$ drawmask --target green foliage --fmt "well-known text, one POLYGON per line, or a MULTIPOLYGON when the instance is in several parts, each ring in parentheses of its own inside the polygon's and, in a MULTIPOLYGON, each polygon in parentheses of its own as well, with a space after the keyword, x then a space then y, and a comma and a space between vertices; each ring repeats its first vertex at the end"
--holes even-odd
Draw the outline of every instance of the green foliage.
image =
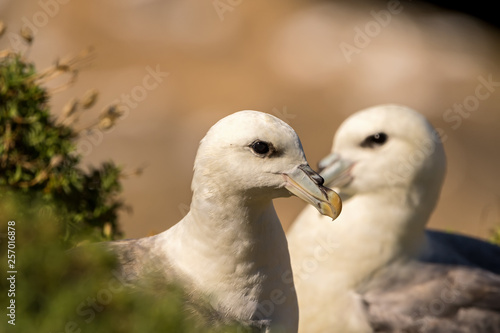
MULTIPOLYGON (((115 269, 115 261, 107 253, 99 251, 100 247, 89 244, 67 250, 83 240, 98 241, 112 239, 118 235, 117 213, 123 204, 116 198, 120 191, 120 168, 109 162, 85 170, 80 167, 81 159, 76 150, 78 132, 64 122, 53 118, 48 107, 49 94, 40 84, 40 79, 51 71, 38 74, 34 67, 17 54, 0 52, 0 259, 2 270, 0 304, 3 309, 0 332, 99 333, 166 332, 245 332, 235 327, 211 329, 195 324, 193 317, 185 305, 185 296, 180 288, 171 285, 149 291, 133 292, 123 281, 115 269), (8 309, 11 300, 15 300, 15 325, 9 324, 8 309), (7 278, 15 275, 14 286, 7 278), (15 223, 9 230, 9 223, 15 223), (15 269, 15 274, 7 273, 15 269)), ((114 108, 109 108, 101 119, 108 120, 104 126, 112 125, 117 113, 114 108)), ((93 96, 81 105, 91 105, 93 96)), ((66 115, 75 112, 72 106, 66 115)))
POLYGON ((119 181, 120 169, 111 162, 104 163, 99 167, 85 171, 80 167, 81 157, 76 150, 76 141, 79 135, 73 128, 56 121, 50 113, 48 106, 49 93, 38 83, 44 75, 37 74, 33 65, 24 60, 20 55, 10 53, 0 59, 0 201, 15 194, 27 205, 23 209, 32 209, 30 202, 37 200, 40 204, 39 209, 50 215, 64 226, 61 240, 69 246, 90 235, 97 240, 110 239, 119 234, 117 222, 117 213, 122 204, 116 197, 122 189, 119 181))
MULTIPOLYGON (((86 246, 80 251, 67 251, 64 245, 59 240, 62 225, 52 223, 52 217, 36 215, 37 209, 31 210, 15 221, 15 266, 16 274, 15 287, 11 289, 10 281, 5 277, 8 251, 8 223, 22 206, 12 198, 0 202, 0 259, 2 270, 0 303, 3 310, 0 325, 0 332, 82 333, 183 332, 216 332, 204 327, 197 327, 183 304, 184 297, 180 289, 170 286, 150 292, 133 292, 125 286, 119 274, 114 270, 114 260, 93 246, 86 246), (7 308, 11 298, 15 300, 15 326, 8 323, 7 308), (9 289, 14 290, 15 296, 8 297, 9 289)), ((228 327, 222 332, 243 332, 228 327)))

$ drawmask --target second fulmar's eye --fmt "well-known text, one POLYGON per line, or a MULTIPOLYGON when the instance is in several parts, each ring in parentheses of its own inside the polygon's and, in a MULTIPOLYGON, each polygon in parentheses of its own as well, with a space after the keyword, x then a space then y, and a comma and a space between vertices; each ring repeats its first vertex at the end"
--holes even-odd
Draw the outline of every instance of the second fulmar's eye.
POLYGON ((258 155, 266 155, 269 153, 270 149, 270 145, 266 142, 258 140, 254 142, 250 145, 250 146, 253 152, 257 154, 258 155))
POLYGON ((365 147, 372 148, 376 146, 379 146, 384 145, 388 138, 387 134, 380 132, 366 137, 360 145, 361 147, 365 147))

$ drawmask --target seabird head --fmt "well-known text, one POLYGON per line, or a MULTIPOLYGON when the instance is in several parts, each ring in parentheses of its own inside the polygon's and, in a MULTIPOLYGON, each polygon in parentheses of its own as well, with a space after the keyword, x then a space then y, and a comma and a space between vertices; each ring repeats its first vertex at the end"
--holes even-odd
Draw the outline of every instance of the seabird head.
POLYGON ((359 193, 376 192, 385 188, 401 187, 406 189, 420 187, 427 194, 434 192, 438 195, 444 179, 446 164, 445 154, 439 135, 423 115, 407 107, 398 105, 380 105, 360 111, 352 115, 341 124, 335 136, 332 153, 320 162, 321 174, 326 180, 326 185, 341 188, 341 192, 349 196, 359 193))
POLYGON ((209 196, 211 191, 228 195, 236 194, 257 200, 288 196, 294 194, 316 207, 323 214, 336 219, 341 209, 341 200, 335 192, 323 186, 323 179, 309 167, 298 136, 292 128, 284 122, 274 116, 256 111, 240 111, 225 117, 212 126, 200 143, 195 163, 195 170, 192 187, 194 192, 203 191, 209 196))

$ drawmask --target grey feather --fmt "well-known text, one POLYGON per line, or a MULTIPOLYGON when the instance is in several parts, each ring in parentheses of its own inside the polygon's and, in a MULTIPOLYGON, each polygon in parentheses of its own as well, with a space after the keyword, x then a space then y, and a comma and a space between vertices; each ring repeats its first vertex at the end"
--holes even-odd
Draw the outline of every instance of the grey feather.
POLYGON ((500 332, 500 276, 478 269, 471 269, 458 266, 426 264, 414 262, 400 267, 388 267, 363 287, 370 291, 363 294, 363 298, 370 323, 376 332, 453 332, 468 333, 475 332, 486 333, 500 332))

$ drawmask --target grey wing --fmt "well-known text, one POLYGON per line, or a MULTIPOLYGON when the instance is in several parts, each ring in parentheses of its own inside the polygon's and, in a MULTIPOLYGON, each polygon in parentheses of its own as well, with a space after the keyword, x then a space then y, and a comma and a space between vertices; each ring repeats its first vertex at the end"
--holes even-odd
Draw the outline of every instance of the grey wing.
POLYGON ((144 261, 147 257, 149 250, 137 239, 128 239, 124 240, 100 243, 100 246, 114 254, 117 260, 118 265, 118 269, 122 277, 128 282, 135 281, 140 278, 142 271, 143 273, 144 266, 143 268, 144 261))
POLYGON ((130 239, 124 240, 83 244, 75 247, 67 251, 67 255, 72 259, 85 258, 91 257, 100 253, 102 254, 109 253, 114 260, 114 267, 110 267, 109 278, 114 278, 119 280, 123 285, 134 286, 138 280, 139 282, 144 274, 144 270, 149 251, 147 246, 142 243, 141 239, 130 239))
POLYGON ((372 283, 363 294, 367 315, 375 332, 432 333, 436 332, 459 333, 500 333, 500 276, 483 270, 460 267, 418 263, 409 265, 401 270, 391 271, 379 275, 376 282, 372 283))
POLYGON ((141 286, 149 285, 150 289, 152 284, 164 284, 168 282, 170 265, 166 256, 156 253, 152 238, 141 238, 139 239, 130 239, 98 243, 95 245, 113 254, 117 261, 117 266, 115 275, 119 274, 119 278, 126 283, 136 286, 143 285, 141 286))
POLYGON ((456 265, 460 265, 484 269, 496 274, 500 274, 500 247, 482 240, 475 238, 458 234, 431 230, 426 230, 426 243, 420 254, 418 259, 423 262, 456 265))

